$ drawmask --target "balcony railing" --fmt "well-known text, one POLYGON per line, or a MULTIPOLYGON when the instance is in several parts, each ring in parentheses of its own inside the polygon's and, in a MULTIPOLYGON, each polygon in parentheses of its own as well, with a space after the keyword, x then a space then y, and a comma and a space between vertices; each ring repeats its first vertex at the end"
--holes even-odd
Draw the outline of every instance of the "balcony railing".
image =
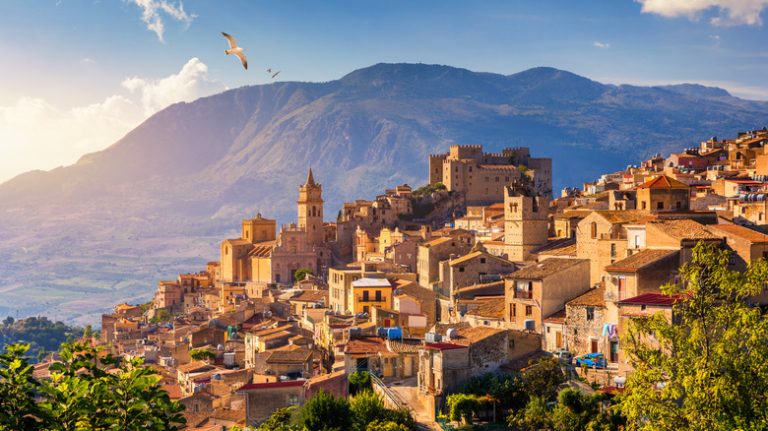
POLYGON ((360 302, 384 302, 384 298, 382 297, 376 298, 378 297, 371 297, 357 296, 357 301, 360 302))
POLYGON ((525 290, 516 290, 515 293, 515 298, 522 299, 532 299, 533 297, 533 292, 525 290))

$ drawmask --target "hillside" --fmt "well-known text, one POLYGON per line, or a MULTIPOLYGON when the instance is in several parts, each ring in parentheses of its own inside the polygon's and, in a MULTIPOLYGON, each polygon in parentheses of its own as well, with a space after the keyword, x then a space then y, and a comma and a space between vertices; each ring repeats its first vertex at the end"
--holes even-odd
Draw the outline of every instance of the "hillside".
POLYGON ((426 182, 426 154, 445 151, 449 143, 481 143, 491 150, 509 146, 530 146, 534 155, 553 157, 555 190, 625 166, 656 152, 667 152, 689 146, 712 135, 727 136, 768 123, 768 103, 737 99, 721 89, 690 85, 647 87, 605 85, 559 69, 537 68, 507 76, 434 65, 410 64, 378 64, 325 83, 283 83, 239 88, 192 102, 175 104, 154 115, 109 148, 82 157, 76 164, 46 172, 29 172, 0 185, 0 292, 0 314, 25 315, 44 310, 85 323, 115 302, 144 300, 153 292, 157 279, 173 277, 179 271, 198 269, 203 261, 216 258, 218 239, 233 232, 242 217, 258 211, 286 222, 294 219, 296 189, 311 164, 324 188, 328 215, 333 216, 344 200, 374 196, 385 186, 406 182, 416 186, 426 182))

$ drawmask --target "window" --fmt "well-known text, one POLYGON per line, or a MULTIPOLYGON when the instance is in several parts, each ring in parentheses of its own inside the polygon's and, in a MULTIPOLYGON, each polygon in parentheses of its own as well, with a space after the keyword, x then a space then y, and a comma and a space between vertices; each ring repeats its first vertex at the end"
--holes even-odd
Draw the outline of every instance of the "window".
POLYGON ((480 262, 481 264, 485 264, 486 262, 486 258, 482 257, 481 259, 480 257, 480 262))
POLYGON ((590 321, 594 320, 594 307, 586 307, 586 320, 590 321))
POLYGON ((617 257, 616 256, 616 244, 614 243, 613 242, 610 246, 610 256, 613 258, 617 257))
POLYGON ((644 304, 640 306, 641 310, 646 310, 647 306, 644 304))
POLYGON ((596 222, 592 222, 590 225, 591 238, 595 239, 596 237, 597 239, 597 224, 596 222))
POLYGON ((363 292, 362 301, 366 302, 369 301, 369 291, 365 291, 363 292))
POLYGON ((375 293, 375 301, 380 302, 382 301, 382 294, 380 290, 376 290, 375 293))
POLYGON ((657 209, 661 210, 664 209, 664 205, 663 202, 657 202, 657 209))
POLYGON ((510 320, 514 320, 514 319, 516 316, 516 304, 510 303, 510 320))
POLYGON ((465 271, 465 267, 461 266, 459 268, 459 272, 463 272, 465 271))
POLYGON ((363 309, 363 313, 364 313, 368 314, 369 312, 369 306, 364 306, 363 309))
POLYGON ((641 209, 644 210, 645 210, 647 206, 646 203, 647 205, 646 201, 643 201, 641 204, 641 209))
POLYGON ((549 325, 546 329, 546 332, 549 333, 550 333, 551 326, 550 328, 549 325))
POLYGON ((525 310, 526 316, 531 316, 532 314, 532 306, 530 305, 526 305, 525 310))
POLYGON ((676 201, 676 207, 677 209, 681 209, 682 207, 682 202, 678 201, 676 201))

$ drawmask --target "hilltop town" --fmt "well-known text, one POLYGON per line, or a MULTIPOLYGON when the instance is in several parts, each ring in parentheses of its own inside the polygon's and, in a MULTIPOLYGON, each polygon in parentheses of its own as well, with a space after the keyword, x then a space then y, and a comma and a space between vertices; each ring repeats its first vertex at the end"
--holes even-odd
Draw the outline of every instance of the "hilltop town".
MULTIPOLYGON (((691 259, 693 247, 702 241, 732 250, 730 266, 737 271, 768 255, 768 236, 760 231, 768 225, 768 130, 741 132, 735 139, 711 139, 667 157, 659 155, 575 188, 552 192, 552 159, 534 157, 528 148, 510 148, 487 154, 480 145, 451 145, 446 153, 429 156, 428 184, 417 189, 405 184, 393 186, 372 199, 345 203, 340 210, 324 208, 322 174, 309 169, 305 182, 297 187, 297 222, 281 226, 267 214, 253 214, 242 220, 240 237, 221 240, 220 255, 197 273, 180 274, 173 280, 160 281, 150 304, 117 304, 113 313, 103 315, 100 337, 92 339, 117 356, 142 358, 161 375, 163 388, 184 406, 189 430, 261 424, 278 408, 302 404, 320 391, 347 396, 351 373, 368 370, 373 379, 373 388, 389 407, 407 407, 420 423, 431 423, 445 407, 445 397, 472 377, 487 373, 520 370, 539 357, 593 355, 591 370, 575 368, 580 376, 609 393, 620 391, 632 369, 620 340, 631 320, 658 314, 673 319, 672 307, 681 298, 661 294, 661 285, 677 280, 679 268, 691 259), (332 223, 325 210, 337 215, 332 223)), ((36 378, 44 378, 53 358, 35 365, 36 378)), ((768 305, 768 294, 753 298, 756 304, 768 305)))

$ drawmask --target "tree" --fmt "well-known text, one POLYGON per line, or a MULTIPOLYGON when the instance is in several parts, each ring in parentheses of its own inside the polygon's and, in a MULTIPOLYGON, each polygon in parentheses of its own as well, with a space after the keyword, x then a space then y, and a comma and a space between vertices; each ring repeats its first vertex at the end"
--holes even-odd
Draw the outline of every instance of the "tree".
POLYGON ((565 388, 558 395, 558 403, 552 413, 552 422, 554 429, 564 431, 581 431, 587 429, 588 424, 596 418, 599 412, 599 396, 587 395, 576 389, 570 388, 565 388))
POLYGON ((532 396, 524 409, 516 413, 511 414, 508 418, 508 426, 514 430, 521 431, 533 431, 548 430, 552 429, 552 424, 550 418, 550 411, 547 406, 547 402, 545 398, 540 396, 532 396))
POLYGON ((752 263, 744 273, 729 270, 730 252, 701 242, 694 248, 691 261, 680 269, 680 283, 662 286, 662 292, 679 299, 673 307, 671 319, 660 314, 647 318, 634 320, 622 342, 629 361, 636 369, 627 379, 627 389, 621 409, 633 430, 670 430, 691 429, 715 431, 722 430, 762 430, 768 422, 768 367, 764 366, 768 353, 768 322, 757 307, 749 306, 753 298, 763 292, 768 278, 768 263, 762 260, 752 263))
POLYGON ((258 431, 299 431, 300 427, 297 423, 297 417, 300 412, 297 406, 287 407, 278 409, 265 421, 259 426, 258 431))
POLYGON ((353 429, 359 431, 365 431, 369 424, 377 420, 382 419, 386 416, 386 409, 383 402, 380 397, 371 390, 363 390, 350 398, 349 402, 351 411, 353 418, 353 429))
POLYGON ((309 268, 300 268, 295 271, 294 276, 295 282, 297 283, 304 280, 305 279, 307 275, 313 275, 313 271, 309 268))
POLYGON ((150 321, 152 323, 161 323, 165 322, 170 321, 173 317, 169 311, 163 308, 159 308, 161 309, 156 309, 154 315, 150 321))
POLYGON ((471 378, 463 387, 459 392, 480 395, 489 395, 495 403, 502 408, 517 410, 523 408, 526 404, 528 397, 521 374, 499 373, 487 373, 482 375, 471 378))
POLYGON ((192 349, 190 352, 190 358, 194 360, 216 360, 216 353, 208 349, 192 349))
POLYGON ((472 394, 456 393, 447 396, 446 403, 449 409, 449 414, 448 416, 450 420, 458 422, 463 420, 467 424, 472 424, 474 415, 478 413, 482 406, 490 400, 488 398, 472 394))
POLYGON ((346 431, 352 428, 352 420, 349 403, 344 399, 336 397, 321 390, 306 402, 302 410, 300 420, 300 424, 309 431, 346 431))
POLYGON ((541 359, 529 365, 522 373, 523 381, 526 392, 531 396, 544 397, 546 401, 554 400, 558 392, 558 387, 566 380, 564 375, 557 360, 552 358, 541 358, 541 359))
POLYGON ((377 420, 370 423, 364 431, 410 431, 412 428, 402 424, 392 421, 383 421, 377 420))
POLYGON ((5 345, 5 350, 0 356, 0 429, 17 430, 38 430, 38 423, 34 418, 41 416, 35 401, 34 395, 37 386, 32 376, 33 367, 28 362, 25 356, 30 347, 26 344, 5 345))
POLYGON ((355 371, 348 376, 348 380, 354 389, 353 394, 367 389, 372 389, 372 384, 370 374, 366 371, 359 371, 355 371))

